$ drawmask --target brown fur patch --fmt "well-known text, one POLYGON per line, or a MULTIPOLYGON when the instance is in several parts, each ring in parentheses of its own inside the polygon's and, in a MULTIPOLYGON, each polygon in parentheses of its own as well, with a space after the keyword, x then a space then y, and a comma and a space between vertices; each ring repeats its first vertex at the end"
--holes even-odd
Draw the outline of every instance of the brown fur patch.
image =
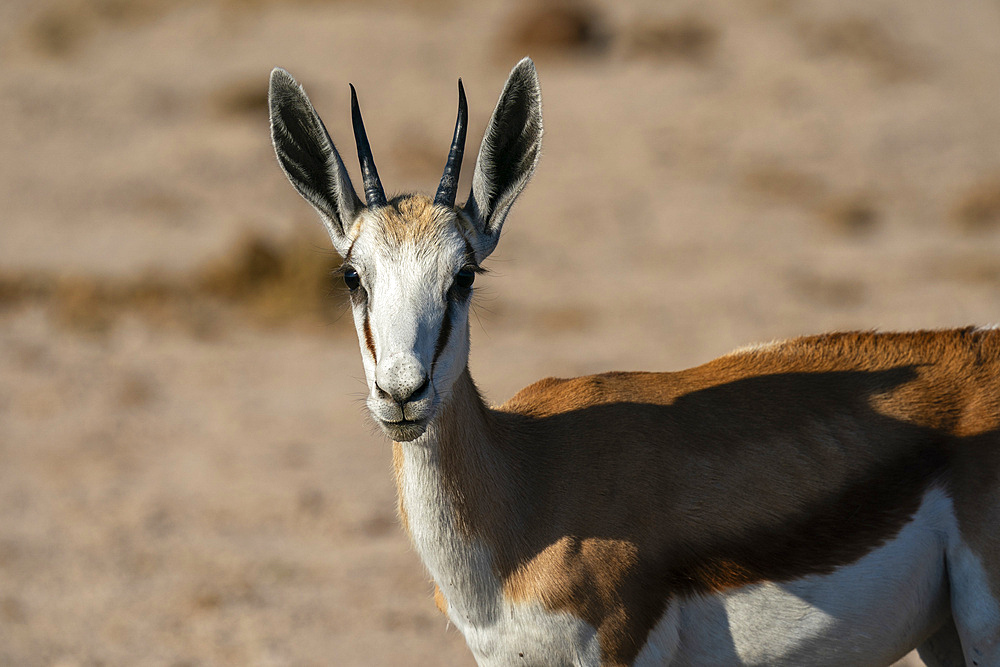
POLYGON ((374 210, 369 213, 379 218, 379 226, 384 241, 394 246, 419 238, 438 236, 442 227, 455 224, 455 216, 442 207, 435 205, 431 199, 421 194, 410 194, 394 198, 385 206, 374 210))
POLYGON ((447 601, 439 587, 435 584, 434 593, 434 601, 436 606, 443 615, 447 616, 448 605, 447 601))
POLYGON ((998 572, 997 509, 977 519, 974 496, 995 498, 1000 459, 1000 367, 1000 331, 964 330, 902 334, 846 333, 800 339, 725 356, 706 365, 677 373, 612 373, 568 380, 548 379, 526 388, 497 411, 487 411, 467 373, 456 383, 454 402, 442 412, 441 468, 461 529, 489 544, 494 555, 494 569, 509 599, 541 602, 546 608, 571 612, 597 628, 605 664, 624 665, 633 661, 672 597, 719 591, 759 581, 787 581, 854 562, 895 535, 912 516, 930 484, 943 483, 959 504, 959 518, 990 572, 998 572))

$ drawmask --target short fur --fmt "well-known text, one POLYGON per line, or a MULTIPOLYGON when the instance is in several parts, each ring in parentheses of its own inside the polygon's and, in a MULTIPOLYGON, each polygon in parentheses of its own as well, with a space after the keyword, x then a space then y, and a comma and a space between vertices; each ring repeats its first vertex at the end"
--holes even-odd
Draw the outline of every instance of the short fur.
MULTIPOLYGON (((931 665, 1000 663, 1000 330, 980 329, 906 333, 838 333, 749 347, 689 370, 673 373, 616 373, 536 382, 496 409, 485 405, 468 371, 470 288, 459 283, 493 251, 509 209, 536 167, 542 134, 540 91, 534 68, 527 58, 512 70, 485 134, 467 203, 461 208, 413 194, 366 207, 358 200, 339 156, 301 87, 282 69, 271 75, 272 136, 280 163, 299 192, 319 211, 336 247, 359 278, 351 297, 374 421, 391 437, 401 522, 434 580, 436 605, 460 628, 480 665, 889 664, 917 646, 931 665)), ((441 183, 458 182, 451 158, 441 183)), ((362 160, 372 160, 365 140, 362 160)))

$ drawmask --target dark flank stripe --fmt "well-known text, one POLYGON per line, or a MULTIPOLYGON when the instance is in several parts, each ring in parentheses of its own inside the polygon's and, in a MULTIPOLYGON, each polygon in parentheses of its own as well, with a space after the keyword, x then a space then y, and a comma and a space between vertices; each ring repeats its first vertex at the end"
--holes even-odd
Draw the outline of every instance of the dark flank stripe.
POLYGON ((373 360, 377 363, 377 355, 369 320, 369 316, 366 310, 365 317, 363 326, 366 345, 371 354, 373 360))
POLYGON ((451 333, 452 300, 449 298, 445 311, 436 345, 432 365, 432 369, 436 362, 446 346, 451 333))
MULTIPOLYGON (((506 595, 513 600, 543 600, 546 608, 572 613, 598 629, 604 665, 631 665, 672 599, 713 594, 760 582, 790 582, 809 575, 825 576, 868 555, 897 536, 918 510, 928 489, 940 484, 956 499, 962 486, 953 482, 957 460, 974 461, 988 447, 995 451, 1000 432, 995 381, 1000 355, 1000 339, 958 331, 920 334, 830 334, 723 357, 698 368, 672 373, 612 373, 565 380, 546 379, 524 390, 502 408, 518 440, 510 444, 528 470, 539 470, 538 488, 551 488, 562 479, 581 479, 587 470, 594 488, 609 489, 600 498, 580 500, 570 524, 543 518, 540 508, 533 508, 532 528, 519 534, 521 553, 503 544, 491 545, 506 595), (630 451, 644 462, 619 454, 592 468, 579 464, 555 470, 547 457, 572 448, 574 461, 595 461, 591 451, 630 451), (643 522, 612 523, 629 510, 629 502, 641 503, 643 522), (671 526, 669 541, 654 531, 656 526, 671 526), (541 455, 531 448, 545 438, 552 438, 541 455), (664 494, 639 490, 671 488, 664 494)), ((486 483, 463 470, 462 487, 454 494, 468 503, 486 483)), ((564 516, 562 506, 554 503, 545 516, 564 516)), ((487 509, 461 515, 491 516, 487 509)))

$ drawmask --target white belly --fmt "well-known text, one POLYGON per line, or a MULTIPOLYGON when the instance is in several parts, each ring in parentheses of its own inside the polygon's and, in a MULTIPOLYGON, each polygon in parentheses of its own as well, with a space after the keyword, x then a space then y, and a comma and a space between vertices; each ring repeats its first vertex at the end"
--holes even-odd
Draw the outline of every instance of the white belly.
POLYGON ((938 489, 929 490, 914 518, 890 541, 858 561, 827 575, 808 576, 791 582, 755 584, 711 596, 696 597, 674 603, 655 628, 634 665, 710 665, 827 666, 890 665, 924 639, 948 614, 948 595, 944 559, 946 537, 955 524, 950 499, 938 489))

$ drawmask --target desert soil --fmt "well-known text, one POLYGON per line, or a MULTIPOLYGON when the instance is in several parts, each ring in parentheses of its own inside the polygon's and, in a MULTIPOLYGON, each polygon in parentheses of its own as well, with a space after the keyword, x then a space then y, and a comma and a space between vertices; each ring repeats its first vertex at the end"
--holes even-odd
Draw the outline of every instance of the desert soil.
POLYGON ((360 358, 330 249, 312 212, 281 175, 269 144, 265 102, 269 69, 283 65, 305 84, 354 173, 347 83, 357 86, 383 181, 390 190, 434 191, 451 136, 459 75, 470 94, 472 154, 508 70, 525 53, 535 57, 544 93, 545 150, 537 175, 508 220, 502 243, 477 286, 471 369, 486 396, 497 403, 534 379, 620 369, 671 370, 701 363, 742 344, 835 329, 911 329, 997 322, 1000 314, 1000 6, 993 0, 946 3, 928 0, 771 0, 578 4, 261 0, 5 0, 0 6, 0 602, 0 665, 472 665, 461 638, 434 609, 429 581, 396 521, 389 446, 365 420, 360 358))

